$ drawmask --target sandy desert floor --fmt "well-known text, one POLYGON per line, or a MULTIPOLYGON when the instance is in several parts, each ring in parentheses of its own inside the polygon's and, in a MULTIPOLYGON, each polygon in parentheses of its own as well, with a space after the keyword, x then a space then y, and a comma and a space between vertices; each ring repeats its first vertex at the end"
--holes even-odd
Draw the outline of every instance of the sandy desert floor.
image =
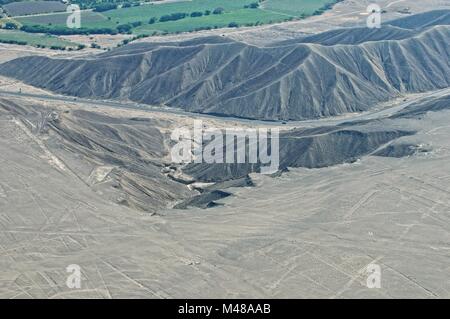
MULTIPOLYGON (((120 109, 105 104, 65 98, 45 99, 57 95, 2 77, 0 81, 0 298, 450 298, 450 133, 450 109, 425 113, 419 117, 385 118, 410 106, 406 101, 448 96, 449 90, 408 96, 377 107, 381 112, 365 115, 351 114, 341 118, 281 124, 252 122, 154 110, 120 109), (176 127, 189 125, 193 118, 202 118, 207 125, 220 128, 232 126, 278 126, 284 129, 296 127, 319 127, 356 120, 373 120, 376 125, 418 132, 393 141, 391 145, 406 144, 421 145, 426 151, 399 158, 367 155, 355 162, 317 169, 294 168, 277 177, 251 174, 255 187, 231 188, 232 195, 218 202, 224 205, 208 209, 195 208, 179 210, 166 207, 150 214, 110 200, 102 186, 111 170, 97 162, 87 165, 80 155, 51 143, 51 136, 34 132, 17 112, 7 107, 23 106, 25 110, 52 110, 69 118, 71 112, 87 111, 119 120, 134 118, 149 120, 164 135, 176 127), (66 285, 68 265, 80 265, 82 274, 81 289, 71 289, 66 285), (369 264, 378 264, 381 270, 381 289, 367 288, 369 264), (1 91, 17 93, 19 89, 30 96, 6 94, 1 91), (89 182, 94 176, 99 181, 94 186, 89 182)), ((360 13, 370 1, 344 1, 326 15, 308 20, 245 30, 221 31, 236 39, 266 46, 268 38, 287 39, 299 32, 316 32, 364 20, 360 13)), ((390 6, 386 17, 393 18, 402 15, 396 11, 408 7, 416 13, 427 9, 421 1, 377 1, 390 6)), ((28 54, 42 54, 35 50, 19 52, 0 45, 0 62, 28 54)), ((449 6, 450 0, 432 0, 434 8, 449 6)), ((187 194, 192 191, 186 186, 178 190, 187 194)), ((157 190, 148 188, 150 195, 157 190)))

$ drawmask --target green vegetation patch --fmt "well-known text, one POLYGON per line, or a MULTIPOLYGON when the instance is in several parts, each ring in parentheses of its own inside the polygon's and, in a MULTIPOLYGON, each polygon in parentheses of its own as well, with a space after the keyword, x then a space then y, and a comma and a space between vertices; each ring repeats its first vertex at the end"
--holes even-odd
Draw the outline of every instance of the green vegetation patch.
POLYGON ((9 43, 23 45, 29 45, 37 47, 45 47, 55 49, 70 48, 74 49, 79 48, 79 44, 65 40, 59 38, 51 35, 31 34, 25 32, 19 31, 5 31, 1 30, 0 33, 0 43, 9 43))
MULTIPOLYGON (((24 25, 32 26, 34 25, 38 25, 57 26, 66 27, 67 19, 70 14, 63 12, 65 13, 59 13, 44 15, 25 17, 15 19, 19 22, 24 25)), ((114 27, 114 23, 108 20, 105 16, 100 13, 88 11, 83 11, 81 14, 81 26, 85 28, 93 28, 114 27)))
POLYGON ((137 3, 125 2, 121 8, 116 8, 116 2, 106 3, 102 1, 98 1, 94 11, 83 11, 81 19, 81 29, 70 29, 66 28, 67 13, 63 13, 20 18, 16 20, 25 26, 22 30, 29 32, 42 32, 54 34, 132 33, 140 35, 151 35, 157 33, 175 33, 226 27, 236 27, 275 23, 298 18, 303 18, 310 15, 319 14, 339 0, 189 0, 184 1, 159 3, 137 3), (115 9, 98 11, 98 6, 111 6, 115 9))
POLYGON ((136 21, 147 21, 152 17, 160 18, 162 16, 174 13, 182 13, 203 12, 207 10, 212 11, 216 8, 223 8, 225 12, 231 12, 235 10, 243 9, 245 5, 255 1, 249 0, 194 0, 190 1, 184 1, 161 4, 145 4, 139 7, 123 8, 104 12, 103 15, 110 17, 115 21, 120 21, 120 23, 124 23, 136 21))
POLYGON ((20 2, 14 2, 7 4, 3 5, 3 9, 11 16, 16 16, 36 14, 53 12, 66 11, 66 5, 59 1, 24 1, 20 2))
POLYGON ((211 14, 211 15, 200 17, 190 17, 175 21, 159 22, 152 24, 145 24, 133 30, 133 33, 138 34, 146 34, 150 35, 156 32, 171 33, 204 30, 216 28, 230 27, 249 26, 278 22, 286 20, 287 16, 280 14, 276 14, 260 10, 249 12, 249 10, 241 9, 233 12, 216 15, 211 14))
MULTIPOLYGON (((72 5, 73 4, 77 4, 83 9, 99 7, 105 5, 110 5, 112 4, 117 6, 119 4, 127 6, 138 4, 144 1, 120 0, 71 0, 72 5)), ((146 2, 150 2, 150 0, 143 0, 146 2)))

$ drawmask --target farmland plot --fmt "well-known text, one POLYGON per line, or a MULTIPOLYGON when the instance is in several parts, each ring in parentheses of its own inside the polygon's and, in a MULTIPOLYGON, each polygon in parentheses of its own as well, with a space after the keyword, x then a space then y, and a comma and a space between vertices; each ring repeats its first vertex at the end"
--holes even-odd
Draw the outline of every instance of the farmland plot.
POLYGON ((2 6, 10 16, 17 16, 47 13, 66 11, 66 5, 59 1, 25 1, 21 2, 13 2, 2 6))

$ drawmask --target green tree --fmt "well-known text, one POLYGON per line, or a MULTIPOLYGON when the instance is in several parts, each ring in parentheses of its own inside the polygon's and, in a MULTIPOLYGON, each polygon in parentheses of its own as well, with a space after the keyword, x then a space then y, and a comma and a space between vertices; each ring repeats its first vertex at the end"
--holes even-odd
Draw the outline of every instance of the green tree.
POLYGON ((213 11, 213 14, 222 14, 224 12, 224 8, 220 7, 217 8, 216 7, 213 11))
POLYGON ((9 29, 10 30, 19 28, 17 26, 17 25, 11 22, 6 22, 4 26, 5 29, 9 29))

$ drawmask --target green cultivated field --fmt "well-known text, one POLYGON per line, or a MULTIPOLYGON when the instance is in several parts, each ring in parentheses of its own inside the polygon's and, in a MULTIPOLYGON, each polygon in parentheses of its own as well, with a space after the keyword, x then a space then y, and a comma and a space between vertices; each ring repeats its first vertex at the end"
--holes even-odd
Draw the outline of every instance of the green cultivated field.
MULTIPOLYGON (((61 26, 65 28, 68 14, 64 12, 65 13, 58 13, 47 15, 34 16, 19 18, 15 20, 24 25, 32 25, 61 26)), ((105 16, 100 13, 93 12, 89 11, 84 11, 81 15, 81 19, 82 27, 91 28, 114 27, 115 25, 114 23, 108 20, 105 16)))
MULTIPOLYGON (((129 28, 124 30, 140 35, 144 34, 185 32, 205 29, 227 27, 231 22, 235 26, 242 26, 274 23, 320 13, 325 5, 335 3, 335 0, 265 0, 259 3, 259 8, 243 8, 259 0, 192 0, 169 3, 157 4, 143 4, 136 7, 120 8, 102 12, 83 11, 81 23, 83 29, 107 28, 117 32, 117 26, 129 25, 129 28), (158 21, 163 16, 178 13, 185 13, 189 15, 194 12, 200 12, 204 14, 199 17, 188 17, 173 21, 158 21), (212 14, 213 9, 221 7, 225 11, 221 14, 212 14), (150 18, 156 18, 156 23, 149 24, 150 18), (211 15, 205 15, 206 10, 211 11, 211 15)), ((65 27, 67 17, 66 13, 53 14, 21 18, 16 20, 26 26, 40 25, 49 28, 65 27)))
POLYGON ((284 15, 271 13, 260 10, 256 12, 249 12, 249 10, 241 9, 233 12, 221 14, 222 15, 211 15, 198 18, 191 18, 191 17, 175 21, 161 22, 153 24, 146 24, 133 30, 133 33, 138 34, 151 34, 156 31, 159 32, 166 32, 171 33, 193 31, 200 29, 213 28, 220 28, 227 27, 231 21, 240 25, 240 26, 251 25, 258 23, 263 24, 279 22, 286 20, 287 17, 284 15))
POLYGON ((12 41, 15 42, 26 42, 26 44, 34 46, 44 46, 48 48, 53 47, 64 48, 62 47, 69 48, 76 48, 79 44, 68 41, 59 38, 54 36, 37 34, 31 34, 19 31, 0 31, 0 43, 7 43, 12 41))
MULTIPOLYGON (((227 12, 231 13, 236 10, 243 9, 244 5, 247 5, 253 2, 257 2, 257 0, 194 0, 190 1, 186 1, 163 4, 149 4, 137 7, 127 8, 107 11, 103 14, 110 17, 114 20, 118 20, 122 23, 126 22, 141 21, 147 22, 151 17, 156 17, 158 18, 164 15, 178 12, 183 13, 191 13, 195 11, 203 12, 206 10, 212 11, 216 8, 221 7, 227 12)), ((260 11, 257 9, 246 9, 250 11, 260 11)), ((300 2, 304 0, 296 0, 300 2)), ((197 18, 201 19, 202 17, 197 18)))
POLYGON ((13 2, 3 5, 3 9, 11 16, 19 16, 24 15, 44 13, 55 12, 66 11, 66 6, 62 2, 53 0, 54 1, 42 1, 29 1, 13 2))

